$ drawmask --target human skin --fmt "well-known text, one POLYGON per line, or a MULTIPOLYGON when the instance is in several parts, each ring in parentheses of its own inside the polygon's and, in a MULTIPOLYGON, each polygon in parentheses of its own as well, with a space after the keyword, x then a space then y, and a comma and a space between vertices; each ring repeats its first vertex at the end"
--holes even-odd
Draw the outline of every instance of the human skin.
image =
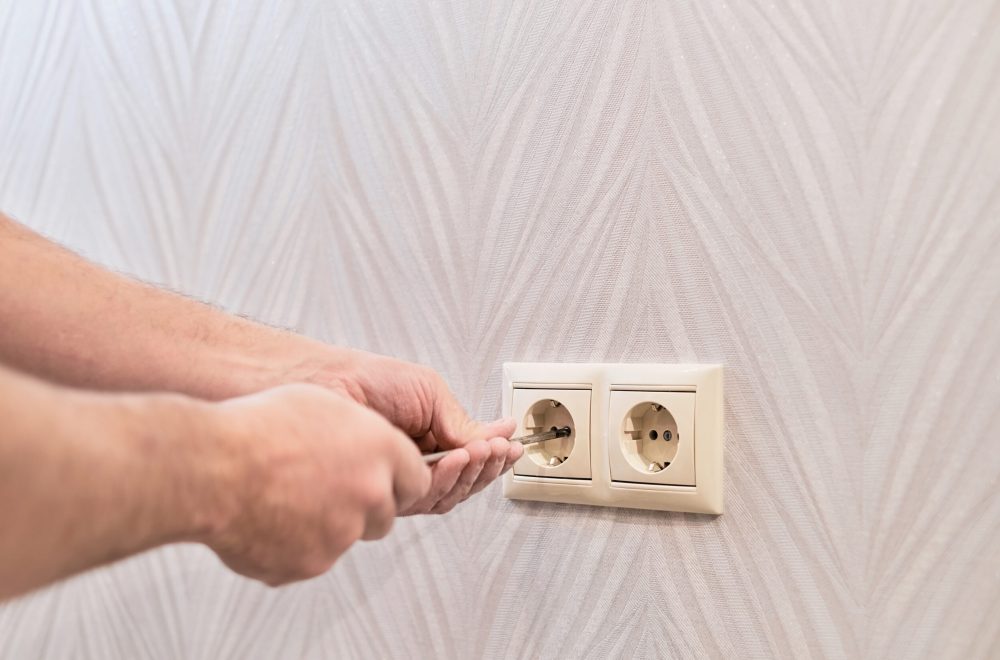
POLYGON ((0 510, 0 598, 12 596, 86 569, 166 543, 185 541, 206 543, 233 571, 275 585, 322 574, 355 540, 380 538, 387 534, 398 511, 410 507, 426 495, 432 478, 412 440, 372 410, 315 385, 288 385, 215 404, 176 394, 112 394, 55 386, 0 367, 0 510))
MULTIPOLYGON (((212 488, 206 489, 204 507, 194 506, 210 523, 173 525, 128 539, 105 538, 107 552, 79 553, 90 561, 55 561, 34 580, 0 587, 0 595, 18 593, 71 573, 166 541, 191 539, 205 541, 233 569, 274 584, 315 574, 354 540, 386 528, 384 514, 372 532, 346 533, 316 552, 277 537, 288 534, 266 509, 277 500, 301 509, 280 512, 284 518, 317 516, 315 499, 302 492, 324 493, 324 504, 340 512, 339 501, 350 501, 355 475, 370 475, 364 461, 396 466, 412 482, 394 487, 392 515, 447 511, 494 480, 522 454, 521 444, 508 442, 515 424, 507 419, 485 425, 469 418, 438 374, 426 367, 324 343, 230 315, 199 302, 126 278, 94 265, 0 214, 0 362, 37 378, 4 369, 4 400, 26 400, 30 405, 6 405, 5 418, 18 421, 0 432, 0 472, 32 481, 48 469, 62 447, 79 447, 87 437, 102 436, 111 454, 136 443, 135 432, 159 449, 180 482, 197 479, 203 450, 231 456, 206 462, 228 464, 228 487, 240 503, 239 516, 224 506, 213 508, 212 488), (295 452, 355 456, 358 469, 345 478, 303 484, 281 477, 295 452), (413 461, 421 451, 456 450, 429 470, 409 471, 384 437, 404 438, 413 461), (41 443, 34 425, 57 424, 63 408, 77 413, 81 399, 103 412, 77 428, 65 421, 41 443), (263 482, 276 491, 255 499, 251 494, 263 482), (17 459, 30 450, 43 452, 33 460, 17 459), (286 567, 274 554, 294 556, 286 567), (198 433, 173 426, 195 423, 198 433), (426 489, 416 486, 426 473, 426 489), (271 554, 261 548, 281 548, 271 554)), ((74 508, 73 501, 88 502, 90 479, 78 484, 60 478, 36 499, 10 485, 20 480, 0 481, 0 500, 25 505, 0 509, 0 562, 29 553, 28 538, 49 539, 35 548, 37 554, 72 551, 60 545, 60 520, 86 520, 95 507, 74 508), (66 498, 56 516, 51 509, 59 493, 66 498), (31 525, 51 526, 47 535, 31 525)), ((84 452, 74 465, 90 475, 100 474, 101 453, 84 452)), ((142 511, 127 511, 133 503, 107 499, 101 506, 126 508, 107 515, 140 516, 142 511)), ((358 501, 383 513, 390 507, 370 494, 358 501)), ((127 495, 120 471, 105 476, 127 495)), ((157 503, 134 503, 158 512, 157 503)))

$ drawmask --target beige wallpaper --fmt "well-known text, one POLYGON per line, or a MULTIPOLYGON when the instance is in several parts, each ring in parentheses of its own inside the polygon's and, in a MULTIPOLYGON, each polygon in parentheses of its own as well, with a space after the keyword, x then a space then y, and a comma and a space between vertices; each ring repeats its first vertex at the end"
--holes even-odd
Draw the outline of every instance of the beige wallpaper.
POLYGON ((233 577, 202 547, 173 547, 82 577, 0 608, 0 655, 11 658, 572 657, 988 658, 1000 656, 1000 377, 1000 4, 994 1, 490 1, 20 2, 0 0, 0 206, 100 262, 255 317, 321 337, 428 363, 442 370, 469 409, 488 419, 499 411, 501 361, 719 361, 727 364, 727 513, 720 518, 508 502, 496 486, 447 517, 401 521, 388 541, 358 546, 323 579, 276 591, 233 577))

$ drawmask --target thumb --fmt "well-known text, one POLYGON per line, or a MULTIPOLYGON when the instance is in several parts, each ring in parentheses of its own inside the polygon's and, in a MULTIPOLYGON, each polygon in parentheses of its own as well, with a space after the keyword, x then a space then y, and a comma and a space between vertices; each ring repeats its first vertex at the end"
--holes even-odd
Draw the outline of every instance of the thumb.
POLYGON ((485 433, 484 439, 491 439, 497 437, 502 437, 508 439, 512 436, 517 426, 516 420, 512 418, 501 418, 493 422, 481 425, 485 433))
POLYGON ((516 422, 512 419, 504 418, 485 424, 472 419, 449 391, 445 391, 439 398, 431 428, 431 432, 437 445, 449 448, 459 447, 476 440, 489 440, 497 437, 510 438, 516 427, 516 422))

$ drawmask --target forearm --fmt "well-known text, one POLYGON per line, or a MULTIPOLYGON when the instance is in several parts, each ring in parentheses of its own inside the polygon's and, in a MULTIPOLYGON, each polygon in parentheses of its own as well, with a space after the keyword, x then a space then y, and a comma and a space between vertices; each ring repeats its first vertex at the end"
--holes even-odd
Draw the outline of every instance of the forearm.
POLYGON ((90 263, 0 215, 0 361, 56 382, 83 387, 114 390, 170 390, 214 400, 257 391, 285 382, 316 379, 317 372, 347 371, 356 354, 221 312, 209 306, 126 278, 90 263))
POLYGON ((210 404, 178 395, 115 395, 91 393, 52 386, 0 367, 0 578, 0 599, 10 597, 72 574, 168 542, 199 539, 223 522, 230 511, 226 484, 233 483, 235 453, 224 451, 214 430, 210 404))

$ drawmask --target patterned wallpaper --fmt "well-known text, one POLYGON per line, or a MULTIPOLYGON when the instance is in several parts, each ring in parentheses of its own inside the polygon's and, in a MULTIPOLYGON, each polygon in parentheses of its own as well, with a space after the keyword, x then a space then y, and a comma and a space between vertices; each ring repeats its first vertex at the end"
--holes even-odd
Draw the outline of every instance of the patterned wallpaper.
POLYGON ((437 366, 472 412, 491 419, 498 411, 503 360, 721 362, 727 364, 726 515, 716 517, 509 502, 495 486, 446 517, 401 520, 386 542, 358 545, 326 577, 277 591, 232 576, 201 546, 170 546, 0 607, 0 655, 11 658, 570 657, 988 658, 1000 656, 1000 447, 1000 2, 882 2, 545 0, 393 2, 386 0, 56 2, 0 0, 0 207, 100 262, 268 322, 437 366))

